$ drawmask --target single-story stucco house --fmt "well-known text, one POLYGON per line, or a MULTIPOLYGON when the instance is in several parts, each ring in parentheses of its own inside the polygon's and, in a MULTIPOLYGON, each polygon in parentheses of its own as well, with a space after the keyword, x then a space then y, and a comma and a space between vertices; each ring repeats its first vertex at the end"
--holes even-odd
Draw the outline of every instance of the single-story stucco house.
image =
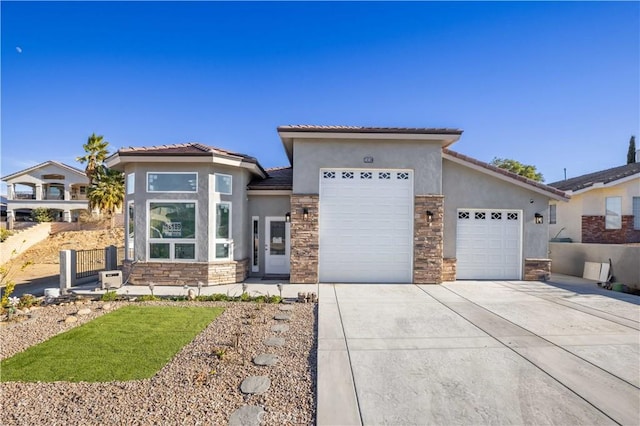
POLYGON ((448 149, 461 137, 462 130, 439 128, 404 128, 294 125, 277 129, 290 163, 288 167, 265 170, 254 157, 196 143, 120 149, 106 160, 107 166, 126 173, 126 224, 127 230, 125 276, 130 273, 130 284, 158 283, 178 285, 197 282, 212 284, 240 282, 249 276, 290 276, 290 283, 344 282, 433 283, 458 279, 536 279, 551 269, 548 257, 548 227, 545 218, 550 200, 565 201, 569 198, 563 191, 535 182, 448 149))

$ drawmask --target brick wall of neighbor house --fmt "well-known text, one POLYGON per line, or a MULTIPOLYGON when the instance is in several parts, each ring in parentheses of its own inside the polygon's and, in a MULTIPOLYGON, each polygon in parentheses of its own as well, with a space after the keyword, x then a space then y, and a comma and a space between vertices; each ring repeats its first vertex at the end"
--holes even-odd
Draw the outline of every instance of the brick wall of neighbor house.
POLYGON ((525 259, 524 272, 524 281, 536 281, 540 280, 545 281, 550 278, 551 268, 551 259, 538 259, 529 258, 525 259))
POLYGON ((443 258, 443 262, 442 281, 456 281, 456 272, 457 258, 443 258))
POLYGON ((319 203, 319 195, 291 195, 291 204, 290 243, 291 244, 290 257, 290 282, 298 284, 314 284, 318 282, 319 225, 318 219, 319 203), (303 208, 308 208, 308 218, 304 221, 303 214, 303 208))
POLYGON ((414 268, 413 281, 417 284, 438 284, 442 282, 443 278, 443 222, 444 212, 443 203, 444 197, 440 195, 420 195, 415 197, 414 206, 414 268), (431 211, 433 214, 433 221, 429 223, 427 217, 426 211, 431 211))
POLYGON ((186 285, 195 286, 199 281, 207 285, 231 284, 244 281, 248 275, 249 265, 249 259, 220 263, 181 263, 159 262, 137 263, 132 267, 130 261, 123 261, 123 276, 128 278, 128 282, 133 285, 147 285, 151 282, 157 285, 180 286, 186 285))
POLYGON ((640 242, 640 231, 633 228, 634 215, 623 215, 622 220, 621 229, 605 229, 605 216, 582 216, 582 243, 618 244, 631 243, 636 243, 640 242))

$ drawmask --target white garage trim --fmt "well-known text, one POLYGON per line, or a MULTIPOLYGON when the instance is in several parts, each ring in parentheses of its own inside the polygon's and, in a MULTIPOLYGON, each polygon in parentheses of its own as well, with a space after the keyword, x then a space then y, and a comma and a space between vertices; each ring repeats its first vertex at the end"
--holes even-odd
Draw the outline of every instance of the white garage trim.
POLYGON ((412 283, 413 267, 413 174, 412 170, 384 169, 321 169, 320 174, 319 228, 319 282, 369 282, 412 283))
POLYGON ((522 279, 522 254, 523 214, 522 210, 506 209, 457 209, 456 250, 457 268, 456 275, 458 279, 522 279))

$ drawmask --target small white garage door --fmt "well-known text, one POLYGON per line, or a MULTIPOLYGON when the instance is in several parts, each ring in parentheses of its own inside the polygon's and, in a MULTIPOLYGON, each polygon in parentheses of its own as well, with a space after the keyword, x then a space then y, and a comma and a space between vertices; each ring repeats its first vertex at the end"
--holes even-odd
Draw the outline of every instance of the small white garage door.
POLYGON ((319 242, 319 278, 321 282, 411 283, 412 279, 413 187, 413 175, 411 171, 401 170, 320 170, 319 242))
POLYGON ((457 238, 456 245, 457 271, 456 275, 458 279, 521 279, 521 270, 522 248, 521 244, 522 232, 522 212, 518 210, 507 210, 495 209, 489 210, 459 209, 457 223, 457 238))

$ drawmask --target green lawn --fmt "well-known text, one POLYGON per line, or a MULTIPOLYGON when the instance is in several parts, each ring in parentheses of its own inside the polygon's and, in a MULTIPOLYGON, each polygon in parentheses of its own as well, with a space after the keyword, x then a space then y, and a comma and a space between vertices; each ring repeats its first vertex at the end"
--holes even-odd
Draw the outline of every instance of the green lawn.
POLYGON ((126 306, 59 335, 1 362, 0 367, 0 381, 46 382, 59 381, 77 382, 81 381, 96 382, 132 380, 150 378, 166 364, 184 345, 188 343, 222 312, 224 308, 147 306, 126 306))

